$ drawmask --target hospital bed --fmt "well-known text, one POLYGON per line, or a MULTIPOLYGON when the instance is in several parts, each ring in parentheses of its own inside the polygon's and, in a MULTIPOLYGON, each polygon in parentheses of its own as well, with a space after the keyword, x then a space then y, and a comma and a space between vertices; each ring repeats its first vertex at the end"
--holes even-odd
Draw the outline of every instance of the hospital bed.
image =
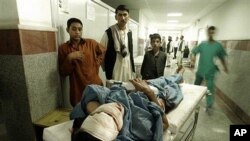
MULTIPOLYGON (((192 138, 194 134, 198 118, 200 101, 206 93, 207 90, 206 87, 201 86, 197 86, 183 83, 184 84, 180 84, 181 89, 183 93, 183 97, 184 97, 181 103, 174 109, 169 113, 168 112, 167 117, 169 121, 169 125, 170 125, 168 129, 164 131, 164 141, 173 141, 177 139, 177 135, 179 137, 181 134, 181 140, 187 140, 192 139, 192 138), (191 125, 187 127, 191 127, 186 130, 186 131, 181 130, 191 118, 192 120, 191 125)), ((73 121, 69 121, 53 126, 44 129, 43 136, 44 141, 70 141, 70 137, 71 137, 69 130, 72 127, 73 121)))

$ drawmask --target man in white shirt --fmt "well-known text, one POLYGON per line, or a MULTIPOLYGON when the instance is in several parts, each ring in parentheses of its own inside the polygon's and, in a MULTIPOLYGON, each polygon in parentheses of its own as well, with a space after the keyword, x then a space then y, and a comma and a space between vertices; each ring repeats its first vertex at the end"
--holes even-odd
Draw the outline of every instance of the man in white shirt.
POLYGON ((129 20, 129 9, 124 5, 119 5, 116 9, 115 13, 116 13, 115 17, 118 23, 108 28, 104 34, 102 39, 101 42, 102 45, 107 48, 107 49, 104 62, 104 69, 107 80, 127 81, 134 78, 135 66, 134 67, 133 52, 133 47, 132 32, 127 28, 127 24, 129 20))
POLYGON ((174 55, 173 59, 176 59, 176 56, 178 49, 179 44, 178 37, 177 35, 176 39, 173 44, 174 44, 174 55))
POLYGON ((170 57, 172 50, 173 52, 173 48, 174 44, 172 40, 172 37, 170 36, 168 36, 168 42, 166 46, 166 51, 165 51, 167 54, 167 67, 170 67, 171 65, 171 55, 170 57))
POLYGON ((181 35, 179 44, 177 52, 177 62, 178 66, 181 65, 182 65, 183 51, 184 53, 185 46, 186 44, 184 40, 184 36, 182 35, 181 35))

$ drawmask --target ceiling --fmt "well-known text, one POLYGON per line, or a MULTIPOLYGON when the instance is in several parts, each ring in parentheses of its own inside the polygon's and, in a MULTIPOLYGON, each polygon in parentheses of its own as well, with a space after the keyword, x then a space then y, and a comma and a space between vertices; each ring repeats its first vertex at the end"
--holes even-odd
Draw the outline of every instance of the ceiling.
POLYGON ((121 4, 125 4, 130 8, 128 9, 134 10, 141 11, 141 13, 149 19, 151 25, 153 25, 157 27, 157 29, 164 30, 181 30, 187 27, 192 23, 193 23, 202 17, 209 13, 222 4, 228 0, 101 0, 105 3, 115 8, 116 7, 121 4), (176 13, 178 12, 183 13, 183 16, 179 17, 169 17, 168 18, 167 13, 176 13), (178 23, 170 23, 166 22, 169 20, 178 20, 178 23))

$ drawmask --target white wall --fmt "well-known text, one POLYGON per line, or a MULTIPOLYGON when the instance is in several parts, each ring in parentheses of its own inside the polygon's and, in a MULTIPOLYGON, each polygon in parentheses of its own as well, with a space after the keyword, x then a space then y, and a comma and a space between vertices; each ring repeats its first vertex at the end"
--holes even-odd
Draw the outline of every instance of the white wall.
POLYGON ((250 37, 250 20, 249 16, 250 8, 250 1, 248 0, 230 0, 224 3, 224 4, 214 11, 206 16, 201 18, 200 21, 188 28, 183 31, 185 33, 190 36, 189 38, 192 40, 197 39, 197 30, 200 28, 205 28, 211 25, 212 25, 216 26, 218 30, 217 35, 217 39, 220 40, 236 40, 249 39, 250 37))
POLYGON ((18 15, 17 8, 16 0, 1 0, 0 3, 0 27, 1 29, 4 28, 16 27, 18 25, 19 21, 18 15))
POLYGON ((30 26, 39 26, 48 27, 52 27, 51 14, 51 5, 50 0, 16 0, 17 4, 19 20, 19 24, 21 25, 30 26))
MULTIPOLYGON (((198 30, 202 28, 204 29, 208 26, 213 25, 217 27, 218 31, 216 37, 217 40, 250 40, 250 20, 249 16, 250 10, 250 0, 229 0, 221 5, 221 6, 206 16, 201 18, 199 22, 197 22, 188 28, 183 31, 183 33, 186 37, 186 39, 191 40, 198 40, 198 30)), ((243 50, 237 50, 233 48, 227 48, 228 58, 229 73, 228 75, 224 73, 219 73, 216 85, 219 88, 242 109, 249 115, 250 115, 249 101, 250 97, 249 93, 250 89, 249 85, 250 83, 250 68, 249 63, 250 57, 250 53, 247 49, 243 50)), ((247 46, 240 45, 244 48, 247 48, 247 46)))

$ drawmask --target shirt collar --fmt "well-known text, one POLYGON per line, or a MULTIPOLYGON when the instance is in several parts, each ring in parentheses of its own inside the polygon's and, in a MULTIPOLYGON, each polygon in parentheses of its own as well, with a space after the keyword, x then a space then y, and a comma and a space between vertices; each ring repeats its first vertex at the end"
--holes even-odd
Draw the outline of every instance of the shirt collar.
POLYGON ((154 56, 157 57, 158 56, 160 51, 159 51, 155 53, 154 56))
POLYGON ((159 49, 158 52, 154 53, 154 51, 152 49, 151 52, 154 56, 155 57, 157 57, 159 55, 160 51, 159 49))
MULTIPOLYGON (((79 44, 84 44, 85 42, 86 41, 82 38, 81 37, 79 44)), ((68 42, 67 40, 67 44, 71 46, 73 46, 72 41, 73 40, 69 40, 68 42)))

